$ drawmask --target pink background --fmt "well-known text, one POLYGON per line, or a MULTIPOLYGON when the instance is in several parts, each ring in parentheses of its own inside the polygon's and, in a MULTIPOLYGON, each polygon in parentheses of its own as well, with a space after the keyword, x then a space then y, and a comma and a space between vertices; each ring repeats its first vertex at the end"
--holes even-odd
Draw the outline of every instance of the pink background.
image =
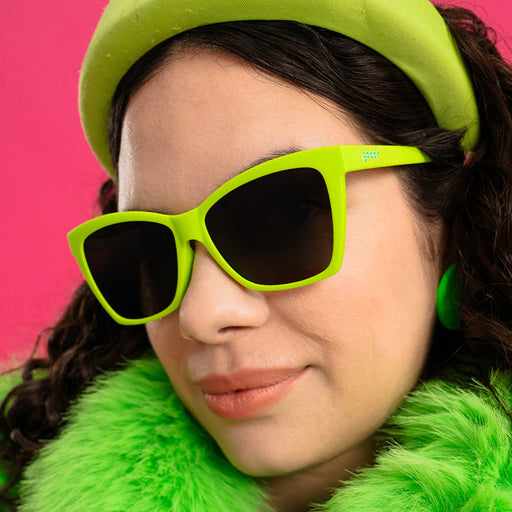
MULTIPOLYGON (((0 360, 28 355, 39 331, 53 322, 80 280, 75 262, 68 250, 66 235, 67 231, 96 213, 94 206, 96 191, 106 176, 90 152, 82 134, 77 109, 77 87, 80 64, 97 20, 108 0, 2 0, 2 27, 0 38, 0 206, 2 217, 0 225, 0 360)), ((472 0, 458 3, 476 10, 503 34, 512 34, 512 2, 508 0, 472 0)))

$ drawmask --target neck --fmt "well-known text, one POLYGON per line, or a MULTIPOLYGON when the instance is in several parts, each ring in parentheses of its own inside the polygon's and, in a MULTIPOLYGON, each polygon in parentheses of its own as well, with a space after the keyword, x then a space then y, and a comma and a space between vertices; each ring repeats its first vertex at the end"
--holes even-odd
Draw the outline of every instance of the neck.
POLYGON ((313 504, 317 505, 328 501, 335 490, 353 477, 355 472, 359 469, 373 465, 375 453, 375 440, 371 438, 364 441, 352 449, 329 460, 288 475, 270 478, 266 480, 266 487, 271 497, 270 504, 275 512, 307 512, 313 504))

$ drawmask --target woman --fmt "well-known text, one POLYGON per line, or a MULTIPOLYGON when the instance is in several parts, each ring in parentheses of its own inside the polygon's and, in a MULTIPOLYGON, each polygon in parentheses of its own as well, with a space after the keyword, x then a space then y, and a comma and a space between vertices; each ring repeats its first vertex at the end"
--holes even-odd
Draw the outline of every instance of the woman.
POLYGON ((489 40, 485 26, 469 11, 456 8, 435 9, 428 0, 385 2, 266 2, 150 0, 144 3, 111 0, 86 55, 81 78, 81 115, 89 142, 112 178, 101 191, 104 215, 70 232, 70 244, 87 280, 48 339, 48 359, 27 362, 22 380, 3 401, 2 424, 6 482, 4 493, 21 511, 70 510, 330 510, 512 510, 510 386, 512 182, 510 155, 512 74, 489 40))

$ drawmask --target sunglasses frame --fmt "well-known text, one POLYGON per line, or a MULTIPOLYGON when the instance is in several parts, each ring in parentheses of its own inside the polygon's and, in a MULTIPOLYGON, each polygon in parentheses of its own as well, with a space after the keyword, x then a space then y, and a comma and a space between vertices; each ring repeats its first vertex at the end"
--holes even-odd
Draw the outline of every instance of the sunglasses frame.
POLYGON ((346 193, 345 174, 352 171, 431 162, 430 158, 418 148, 402 146, 347 145, 323 147, 296 152, 269 160, 242 172, 219 187, 197 207, 181 214, 172 215, 143 211, 130 211, 107 214, 85 222, 68 233, 68 239, 71 251, 93 293, 103 307, 116 322, 126 325, 136 325, 146 323, 168 315, 179 307, 188 286, 192 274, 194 250, 189 242, 196 241, 202 243, 219 266, 233 279, 241 285, 249 289, 266 291, 290 289, 314 283, 333 275, 341 268, 344 249, 346 221, 346 193), (331 261, 323 271, 311 277, 296 282, 274 285, 264 285, 252 282, 240 275, 227 263, 214 244, 204 222, 208 211, 218 200, 239 187, 261 177, 298 168, 313 168, 323 176, 328 192, 331 209, 333 228, 333 249, 331 261), (126 318, 117 313, 106 300, 96 284, 88 265, 84 251, 85 240, 93 233, 107 226, 134 221, 142 221, 160 224, 170 229, 175 239, 178 274, 176 292, 173 301, 161 312, 142 318, 126 318))

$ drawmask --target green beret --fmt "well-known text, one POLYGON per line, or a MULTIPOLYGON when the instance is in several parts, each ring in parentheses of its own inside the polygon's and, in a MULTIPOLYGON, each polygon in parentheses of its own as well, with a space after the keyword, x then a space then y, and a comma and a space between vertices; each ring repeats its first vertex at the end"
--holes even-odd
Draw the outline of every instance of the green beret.
POLYGON ((472 85, 456 45, 443 19, 429 0, 111 0, 103 13, 86 54, 81 71, 79 90, 80 114, 85 133, 91 147, 101 163, 109 173, 114 173, 110 156, 107 127, 112 98, 118 83, 130 67, 151 48, 174 35, 198 26, 230 21, 253 20, 292 20, 338 32, 356 40, 379 52, 403 71, 417 87, 429 105, 440 127, 451 130, 468 129, 461 143, 466 150, 472 150, 478 141, 479 127, 478 111, 472 85))

